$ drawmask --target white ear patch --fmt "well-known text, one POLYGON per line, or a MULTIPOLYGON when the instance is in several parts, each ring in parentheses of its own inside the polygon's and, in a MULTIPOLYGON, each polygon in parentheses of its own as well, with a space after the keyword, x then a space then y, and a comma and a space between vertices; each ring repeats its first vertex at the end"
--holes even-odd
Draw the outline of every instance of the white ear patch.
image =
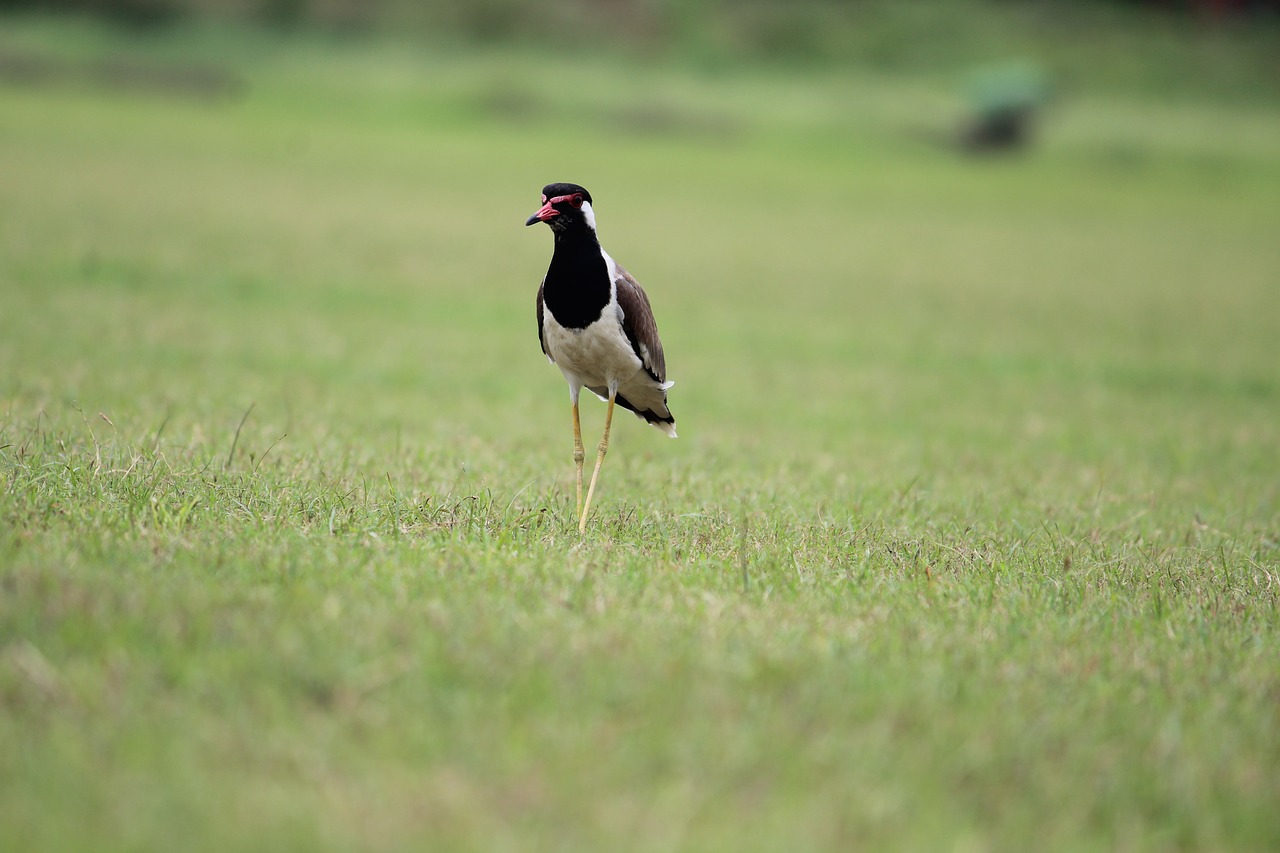
POLYGON ((590 202, 583 200, 580 210, 584 220, 593 231, 596 230, 596 222, 593 210, 590 202))

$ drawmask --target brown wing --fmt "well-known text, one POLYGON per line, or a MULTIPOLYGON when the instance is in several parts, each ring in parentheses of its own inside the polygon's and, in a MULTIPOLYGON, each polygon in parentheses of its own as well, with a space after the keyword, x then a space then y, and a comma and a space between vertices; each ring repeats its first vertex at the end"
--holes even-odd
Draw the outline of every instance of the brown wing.
POLYGON ((640 358, 647 373, 657 382, 665 382, 665 359, 656 324, 648 298, 638 282, 628 273, 619 266, 617 282, 617 299, 623 313, 623 329, 633 349, 640 358))
POLYGON ((544 354, 550 359, 550 355, 547 351, 544 335, 544 293, 545 277, 540 284, 537 292, 536 309, 537 314, 538 334, 540 346, 544 354))

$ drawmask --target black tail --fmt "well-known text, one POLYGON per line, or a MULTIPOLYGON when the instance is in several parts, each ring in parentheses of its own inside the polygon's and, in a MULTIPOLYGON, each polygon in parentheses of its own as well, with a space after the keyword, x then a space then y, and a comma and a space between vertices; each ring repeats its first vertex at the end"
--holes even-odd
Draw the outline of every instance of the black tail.
POLYGON ((658 428, 671 437, 676 437, 674 415, 669 412, 665 416, 650 410, 641 410, 619 393, 616 397, 616 403, 626 409, 634 413, 648 423, 658 428))

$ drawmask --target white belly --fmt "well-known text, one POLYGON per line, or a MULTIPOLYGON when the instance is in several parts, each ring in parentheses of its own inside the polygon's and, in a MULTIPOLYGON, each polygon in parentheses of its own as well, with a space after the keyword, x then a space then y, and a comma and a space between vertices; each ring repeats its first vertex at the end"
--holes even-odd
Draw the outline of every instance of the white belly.
POLYGON ((544 317, 543 336, 547 351, 552 360, 561 370, 571 385, 594 387, 620 387, 629 385, 637 373, 642 373, 642 364, 622 330, 614 304, 605 308, 604 317, 584 329, 566 329, 547 311, 544 317))

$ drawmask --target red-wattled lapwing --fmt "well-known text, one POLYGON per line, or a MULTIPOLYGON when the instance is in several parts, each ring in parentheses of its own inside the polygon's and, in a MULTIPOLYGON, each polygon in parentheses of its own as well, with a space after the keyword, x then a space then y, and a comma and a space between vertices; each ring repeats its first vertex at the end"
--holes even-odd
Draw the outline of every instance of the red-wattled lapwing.
POLYGON ((543 188, 542 207, 527 220, 526 225, 545 221, 554 234, 554 253, 537 295, 537 318, 541 347, 548 359, 559 367, 568 383, 572 408, 579 531, 583 532, 602 462, 606 454, 615 402, 675 438, 675 420, 667 405, 666 392, 674 383, 666 380, 664 354, 648 298, 638 283, 604 251, 598 240, 591 196, 584 187, 569 183, 553 183, 543 188), (583 386, 608 403, 603 434, 598 447, 598 455, 584 504, 582 494, 584 451, 581 435, 578 401, 583 386))

